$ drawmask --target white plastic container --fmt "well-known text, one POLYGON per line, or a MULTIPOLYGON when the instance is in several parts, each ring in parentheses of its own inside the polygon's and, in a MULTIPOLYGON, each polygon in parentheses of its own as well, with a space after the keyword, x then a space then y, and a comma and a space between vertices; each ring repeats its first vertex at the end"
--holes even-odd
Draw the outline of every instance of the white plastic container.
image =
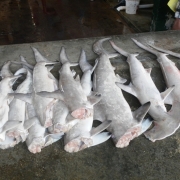
POLYGON ((136 14, 137 7, 138 7, 140 0, 126 0, 126 13, 129 14, 136 14))

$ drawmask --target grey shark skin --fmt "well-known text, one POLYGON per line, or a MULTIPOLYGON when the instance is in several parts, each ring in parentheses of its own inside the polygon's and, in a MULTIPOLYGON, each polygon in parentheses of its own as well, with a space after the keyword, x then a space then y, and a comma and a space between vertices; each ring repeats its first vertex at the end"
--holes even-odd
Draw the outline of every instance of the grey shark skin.
POLYGON ((72 116, 77 119, 85 119, 90 116, 91 116, 90 112, 93 107, 93 105, 100 101, 100 95, 96 96, 94 95, 91 97, 87 97, 82 88, 79 78, 75 79, 74 80, 73 74, 69 66, 73 66, 78 64, 76 63, 74 64, 69 62, 63 46, 60 53, 60 61, 62 64, 62 66, 59 72, 60 73, 59 86, 59 91, 52 93, 44 92, 36 93, 39 95, 43 97, 50 97, 59 99, 65 102, 65 103, 68 107, 72 116))
POLYGON ((6 77, 1 80, 0 85, 0 118, 1 116, 0 121, 0 128, 3 127, 3 126, 8 120, 9 105, 12 99, 8 94, 13 92, 12 87, 12 86, 16 80, 20 77, 21 77, 21 75, 17 75, 17 76, 10 77, 6 77))
MULTIPOLYGON (((33 48, 33 49, 37 63, 34 68, 33 73, 33 88, 35 93, 38 92, 45 91, 50 92, 54 91, 58 89, 56 82, 50 77, 50 73, 51 74, 45 66, 48 62, 47 59, 42 56, 37 50, 38 49, 33 48)), ((35 94, 33 96, 33 104, 35 108, 37 115, 37 116, 41 123, 43 127, 48 127, 52 125, 52 119, 51 115, 50 117, 45 116, 49 113, 46 114, 47 111, 51 109, 53 99, 49 98, 43 98, 35 94)), ((49 62, 52 63, 53 65, 53 62, 49 62)))
POLYGON ((48 131, 51 133, 64 133, 66 132, 74 126, 79 120, 74 118, 69 114, 69 110, 63 101, 59 100, 54 104, 53 109, 53 125, 49 127, 48 126, 48 131), (70 119, 68 118, 69 116, 70 118, 70 119))
MULTIPOLYGON (((67 107, 64 102, 59 100, 54 106, 53 109, 53 126, 49 127, 48 130, 51 133, 58 133, 63 132, 65 133, 72 128, 75 124, 79 122, 81 120, 72 117, 69 113, 70 113, 68 108, 67 107)), ((83 74, 80 80, 81 85, 84 92, 86 96, 88 96, 92 95, 92 91, 91 93, 92 87, 92 82, 91 77, 94 70, 97 64, 97 62, 94 67, 90 65, 87 61, 85 52, 83 49, 81 52, 79 63, 80 67, 83 72, 83 74)), ((74 73, 74 71, 72 72, 74 73)), ((74 74, 72 75, 74 76, 74 74)))
MULTIPOLYGON (((162 50, 156 47, 151 45, 154 49, 151 48, 144 45, 137 41, 138 40, 133 39, 134 42, 140 47, 148 51, 157 56, 157 60, 159 63, 163 73, 166 83, 166 84, 168 88, 173 86, 174 84, 175 88, 174 89, 169 96, 165 99, 165 103, 170 104, 172 104, 178 101, 179 103, 180 101, 180 94, 179 96, 180 88, 180 77, 179 70, 175 65, 175 63, 170 60, 167 56, 168 54, 165 54, 167 50, 163 50, 165 52, 163 53, 159 52, 153 49, 162 50)), ((169 53, 169 51, 167 51, 167 53, 169 53)), ((177 54, 176 52, 175 56, 177 54)))
POLYGON ((105 41, 110 39, 108 38, 97 41, 93 46, 94 52, 100 55, 97 66, 94 73, 93 86, 93 90, 101 93, 102 97, 101 101, 94 106, 94 119, 102 121, 109 119, 113 121, 107 129, 112 135, 113 140, 116 146, 117 147, 122 148, 128 146, 129 142, 133 139, 141 134, 143 130, 148 128, 152 123, 148 120, 143 120, 144 117, 149 109, 150 105, 149 102, 139 108, 136 112, 132 113, 130 108, 124 97, 120 88, 116 84, 116 82, 125 82, 125 80, 121 78, 117 75, 115 75, 114 70, 109 60, 110 57, 116 56, 116 54, 112 55, 109 54, 103 49, 102 44, 105 41))
MULTIPOLYGON (((87 118, 82 121, 80 121, 68 131, 65 134, 64 139, 64 143, 65 145, 64 150, 70 153, 72 153, 80 151, 85 149, 102 143, 109 139, 111 136, 111 134, 107 132, 100 132, 102 131, 108 127, 110 125, 111 121, 105 121, 100 125, 96 128, 93 129, 92 127, 93 119, 93 115, 91 116, 87 118)), ((93 112, 91 113, 93 114, 93 112)))
POLYGON ((129 92, 130 93, 138 98, 141 104, 142 104, 147 101, 151 101, 151 106, 149 112, 149 114, 153 117, 154 121, 154 127, 145 133, 145 136, 149 139, 154 142, 157 140, 160 140, 165 138, 171 135, 176 131, 179 126, 179 124, 175 118, 169 113, 168 114, 164 105, 164 101, 168 96, 174 88, 174 86, 169 87, 166 91, 160 94, 150 76, 150 69, 146 70, 142 65, 140 61, 135 57, 138 55, 130 54, 128 53, 123 50, 115 45, 112 41, 111 44, 115 50, 119 52, 121 54, 127 57, 127 61, 130 67, 131 80, 132 82, 127 86, 120 83, 118 83, 118 86, 125 91, 129 92))
POLYGON ((36 48, 32 48, 34 52, 35 57, 37 62, 33 70, 33 89, 32 93, 29 93, 25 94, 19 93, 13 94, 15 99, 16 98, 32 104, 35 108, 36 114, 37 112, 37 117, 40 121, 40 122, 44 127, 48 127, 52 125, 52 109, 55 102, 56 101, 52 98, 45 98, 37 95, 37 92, 45 91, 50 92, 54 91, 58 89, 58 86, 56 81, 52 74, 51 74, 46 66, 48 64, 53 65, 51 64, 55 64, 58 62, 52 62, 48 61, 45 57, 44 58, 36 48))
MULTIPOLYGON (((24 142, 28 133, 27 128, 26 130, 24 126, 25 118, 25 108, 26 102, 22 101, 18 99, 13 99, 10 104, 9 106, 10 108, 8 118, 10 120, 17 120, 22 122, 19 126, 7 132, 7 135, 11 137, 15 137, 16 139, 21 138, 23 143, 23 140, 24 142)), ((32 74, 27 70, 23 68, 26 72, 26 78, 17 88, 15 92, 16 93, 29 93, 32 86, 32 74)), ((33 122, 32 123, 33 125, 33 122)))
POLYGON ((89 64, 87 60, 85 51, 82 49, 79 62, 79 65, 83 73, 83 74, 80 81, 84 92, 85 92, 86 96, 89 96, 91 94, 92 86, 92 82, 91 77, 94 70, 98 62, 97 59, 95 64, 94 67, 89 64))
POLYGON ((28 122, 35 121, 35 123, 29 128, 28 129, 28 134, 26 140, 26 145, 28 146, 28 150, 33 154, 41 152, 42 148, 49 145, 58 140, 63 136, 58 134, 59 135, 55 135, 59 137, 56 137, 50 135, 52 134, 47 134, 46 129, 46 128, 42 126, 38 118, 37 117, 35 110, 32 104, 26 103, 26 118, 25 123, 28 122))
POLYGON ((6 141, 5 140, 7 131, 14 128, 18 126, 23 122, 19 121, 8 121, 2 126, 4 127, 0 128, 0 142, 6 141))

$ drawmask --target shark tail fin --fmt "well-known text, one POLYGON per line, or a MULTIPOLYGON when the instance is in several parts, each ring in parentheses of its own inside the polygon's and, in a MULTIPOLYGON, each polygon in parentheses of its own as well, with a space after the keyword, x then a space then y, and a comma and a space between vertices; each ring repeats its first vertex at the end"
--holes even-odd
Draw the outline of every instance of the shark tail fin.
POLYGON ((145 50, 157 56, 160 54, 159 52, 147 46, 146 46, 135 39, 132 38, 132 40, 136 45, 145 50))
POLYGON ((93 48, 94 52, 99 55, 101 55, 103 53, 108 54, 106 50, 104 49, 102 45, 103 43, 104 42, 111 39, 112 38, 103 38, 105 39, 101 39, 94 43, 93 48))
POLYGON ((93 67, 89 64, 87 60, 85 51, 82 49, 81 52, 80 56, 79 65, 82 71, 84 72, 88 70, 91 70, 93 67))
POLYGON ((92 147, 93 146, 94 146, 102 143, 106 141, 111 137, 111 133, 107 132, 104 132, 100 133, 92 137, 93 143, 92 147))
POLYGON ((164 53, 167 55, 172 55, 172 56, 180 58, 180 54, 178 53, 173 52, 168 50, 165 50, 163 49, 150 44, 147 44, 154 49, 164 53))
POLYGON ((67 56, 66 51, 64 47, 62 47, 60 53, 60 61, 62 64, 69 63, 70 66, 76 66, 79 64, 77 63, 70 63, 70 62, 67 56))
POLYGON ((108 41, 112 44, 111 45, 113 48, 114 49, 119 53, 122 54, 122 55, 127 57, 129 54, 129 53, 125 51, 116 45, 115 44, 113 41, 108 41))
MULTIPOLYGON (((51 64, 55 62, 50 61, 41 54, 36 48, 32 47, 31 47, 34 53, 37 64, 39 62, 43 62, 50 63, 51 64)), ((57 62, 56 61, 56 63, 57 63, 57 62)))

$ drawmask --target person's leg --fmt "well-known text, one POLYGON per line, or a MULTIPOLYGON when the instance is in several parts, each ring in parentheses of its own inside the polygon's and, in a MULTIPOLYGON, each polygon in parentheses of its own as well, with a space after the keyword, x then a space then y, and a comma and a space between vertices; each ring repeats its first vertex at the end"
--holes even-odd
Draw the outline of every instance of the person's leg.
POLYGON ((173 17, 173 13, 167 5, 167 4, 169 0, 154 0, 154 4, 152 16, 152 20, 150 28, 150 31, 163 31, 169 29, 169 26, 171 26, 173 21, 172 19, 173 17))

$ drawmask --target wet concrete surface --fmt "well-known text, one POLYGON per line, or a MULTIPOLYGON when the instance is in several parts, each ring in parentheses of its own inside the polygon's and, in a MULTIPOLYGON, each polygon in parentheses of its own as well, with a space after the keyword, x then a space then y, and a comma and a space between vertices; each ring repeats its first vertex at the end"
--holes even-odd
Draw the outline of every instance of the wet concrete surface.
POLYGON ((70 39, 74 39, 81 38, 113 35, 128 34, 132 32, 122 21, 120 17, 117 13, 113 11, 109 4, 101 0, 89 1, 91 0, 47 0, 46 6, 43 10, 43 8, 41 0, 0 0, 0 45, 9 44, 15 44, 48 41, 70 39))
MULTIPOLYGON (((180 165, 179 161, 180 155, 180 132, 179 130, 173 135, 163 140, 153 143, 147 139, 142 135, 132 141, 128 147, 121 149, 115 147, 111 139, 100 145, 86 149, 78 153, 70 154, 63 150, 63 139, 50 146, 43 149, 41 153, 35 155, 30 153, 26 147, 25 143, 21 143, 11 149, 5 150, 0 150, 0 170, 1 174, 0 179, 5 180, 9 179, 14 180, 88 180, 100 180, 98 179, 107 180, 111 179, 116 180, 179 180, 180 174, 180 165)), ((99 38, 88 38, 85 39, 47 42, 17 45, 0 46, 0 67, 6 61, 11 59, 19 61, 19 56, 20 54, 26 57, 27 61, 32 64, 35 64, 33 53, 30 46, 33 46, 39 49, 39 51, 49 59, 53 61, 59 59, 60 46, 67 48, 67 53, 71 62, 77 62, 82 46, 87 53, 87 59, 93 64, 97 56, 92 52, 92 45, 99 38)), ((131 40, 132 37, 137 39, 144 43, 153 43, 159 47, 163 47, 176 52, 179 52, 180 43, 179 39, 180 35, 180 31, 167 31, 169 32, 149 33, 136 34, 117 36, 112 36, 113 40, 120 46, 130 52, 139 53, 138 59, 142 62, 145 67, 152 68, 152 77, 160 92, 164 91, 166 87, 161 70, 155 56, 137 47, 131 40)), ((111 60, 112 64, 116 67, 116 73, 120 74, 121 76, 130 80, 128 64, 125 57, 120 56, 111 60)), ((128 94, 123 92, 125 97, 133 110, 137 109, 140 105, 136 98, 128 94)), ((109 52, 114 52, 108 42, 106 42, 103 47, 109 52)), ((176 64, 180 69, 180 61, 176 58, 170 57, 176 64)), ((58 70, 61 66, 57 66, 53 72, 56 77, 58 77, 58 70)), ((17 65, 11 65, 13 72, 20 67, 17 65)), ((79 72, 79 68, 75 69, 79 72)))

